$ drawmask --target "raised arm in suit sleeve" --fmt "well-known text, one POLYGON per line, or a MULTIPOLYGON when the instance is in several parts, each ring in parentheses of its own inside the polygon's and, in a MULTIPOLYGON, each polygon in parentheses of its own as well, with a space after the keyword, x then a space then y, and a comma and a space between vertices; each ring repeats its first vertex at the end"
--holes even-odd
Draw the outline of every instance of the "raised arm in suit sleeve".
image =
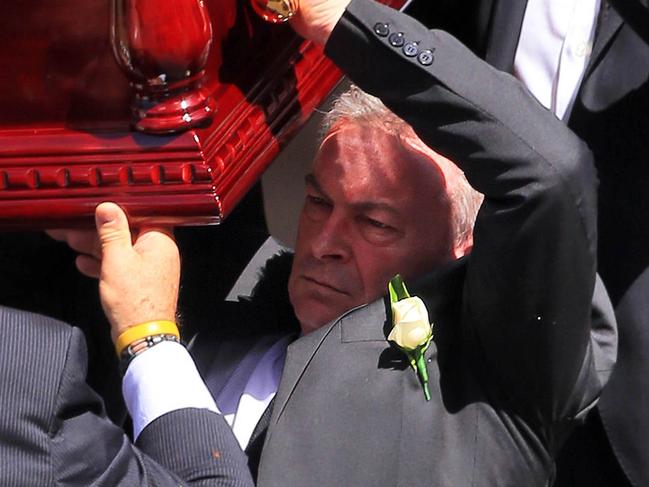
POLYGON ((70 329, 68 347, 50 428, 54 475, 62 484, 84 486, 151 485, 176 487, 181 485, 204 486, 253 486, 244 455, 222 416, 207 410, 188 408, 177 410, 159 417, 145 428, 134 446, 122 431, 105 417, 101 401, 85 382, 86 364, 86 346, 79 329, 70 329))
POLYGON ((515 79, 488 66, 447 33, 428 30, 410 17, 368 0, 353 0, 327 41, 326 52, 361 89, 381 98, 387 106, 413 126, 423 141, 458 164, 464 170, 470 183, 486 196, 475 227, 474 248, 469 261, 464 294, 463 328, 468 342, 475 349, 476 367, 502 400, 514 403, 528 419, 543 424, 573 415, 600 391, 590 346, 591 312, 596 260, 596 176, 588 149, 571 131, 536 102, 515 79))

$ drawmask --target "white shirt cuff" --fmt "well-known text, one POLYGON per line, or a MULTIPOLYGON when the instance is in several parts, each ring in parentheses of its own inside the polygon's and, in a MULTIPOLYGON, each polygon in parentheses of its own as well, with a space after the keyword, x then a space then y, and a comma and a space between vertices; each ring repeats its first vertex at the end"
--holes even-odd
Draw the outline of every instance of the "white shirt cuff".
POLYGON ((127 408, 133 420, 134 438, 138 437, 142 430, 155 419, 172 411, 185 408, 203 408, 219 413, 217 406, 202 379, 189 353, 181 344, 169 341, 158 344, 135 357, 131 362, 123 379, 122 390, 127 408))

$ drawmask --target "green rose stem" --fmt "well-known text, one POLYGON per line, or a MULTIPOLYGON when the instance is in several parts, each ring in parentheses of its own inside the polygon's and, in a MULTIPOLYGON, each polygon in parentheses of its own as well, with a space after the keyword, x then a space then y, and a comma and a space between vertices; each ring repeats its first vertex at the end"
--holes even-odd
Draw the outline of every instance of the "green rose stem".
MULTIPOLYGON (((411 365, 417 374, 422 384, 426 401, 430 401, 429 380, 424 354, 430 344, 432 336, 422 345, 417 347, 413 350, 408 350, 404 348, 400 347, 409 359, 411 365)), ((398 274, 391 279, 388 286, 391 302, 395 303, 399 301, 410 297, 404 282, 401 276, 398 274)))
POLYGON ((418 374, 423 386, 426 401, 430 401, 430 396, 429 387, 428 383, 429 381, 426 364, 424 356, 424 352, 428 347, 430 340, 425 347, 418 347, 417 351, 416 366, 418 374))

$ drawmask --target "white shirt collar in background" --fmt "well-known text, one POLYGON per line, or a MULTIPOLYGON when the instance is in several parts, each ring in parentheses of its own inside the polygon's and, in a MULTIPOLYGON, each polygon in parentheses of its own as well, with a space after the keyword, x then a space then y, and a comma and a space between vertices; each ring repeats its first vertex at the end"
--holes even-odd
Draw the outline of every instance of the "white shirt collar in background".
POLYGON ((589 60, 593 44, 600 5, 600 0, 528 0, 514 63, 514 75, 521 80, 540 102, 562 119, 572 106, 589 60))

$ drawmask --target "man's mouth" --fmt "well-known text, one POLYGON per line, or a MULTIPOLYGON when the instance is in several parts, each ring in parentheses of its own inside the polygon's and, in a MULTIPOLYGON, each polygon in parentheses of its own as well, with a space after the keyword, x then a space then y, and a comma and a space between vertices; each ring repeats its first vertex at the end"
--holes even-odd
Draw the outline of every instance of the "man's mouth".
POLYGON ((325 281, 311 277, 306 275, 302 275, 301 277, 308 282, 342 295, 348 295, 347 292, 325 281))

